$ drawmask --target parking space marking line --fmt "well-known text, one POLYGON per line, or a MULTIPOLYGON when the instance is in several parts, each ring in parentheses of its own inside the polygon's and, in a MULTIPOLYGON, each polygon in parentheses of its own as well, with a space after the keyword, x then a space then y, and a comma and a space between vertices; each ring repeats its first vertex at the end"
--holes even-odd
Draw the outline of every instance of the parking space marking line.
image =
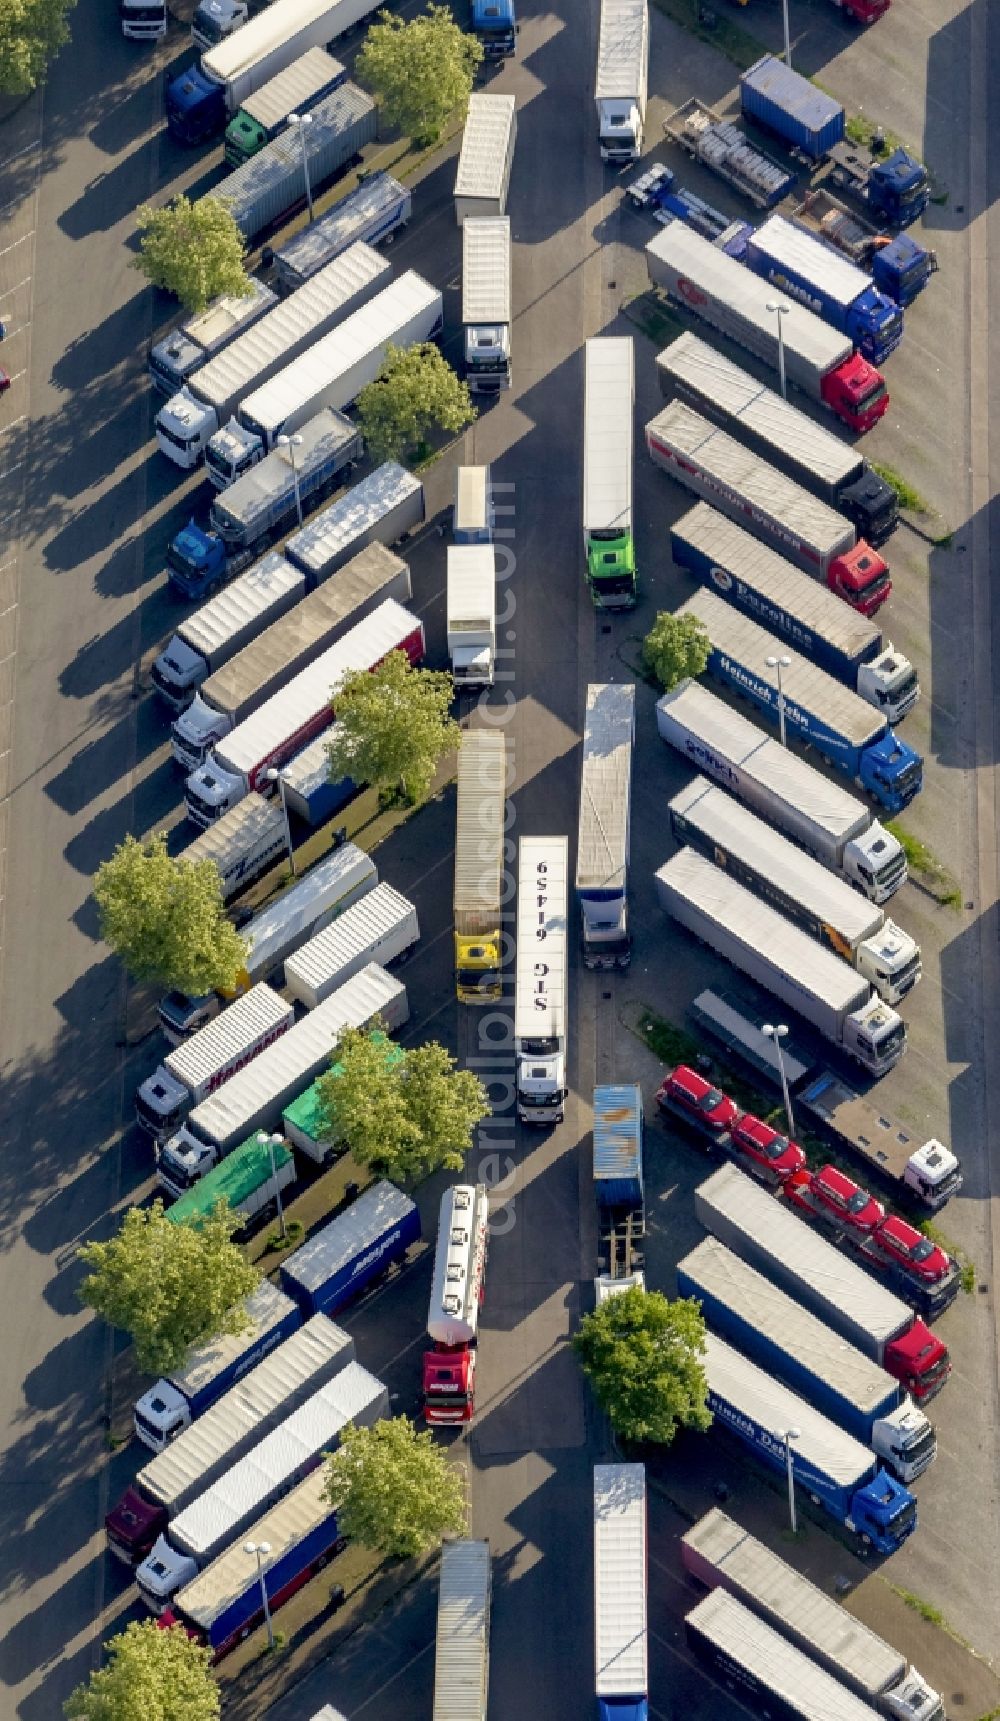
MULTIPOLYGON (((21 244, 33 238, 36 230, 32 228, 28 232, 6 246, 0 249, 0 256, 4 256, 15 249, 21 244)), ((32 277, 30 276, 25 279, 29 281, 32 277)), ((17 285, 21 285, 26 284, 23 282, 17 285)))
POLYGON ((412 1667, 435 1647, 435 1641, 431 1641, 419 1650, 388 1679, 371 1694, 360 1706, 355 1709, 355 1714, 359 1715, 394 1684, 412 1667))

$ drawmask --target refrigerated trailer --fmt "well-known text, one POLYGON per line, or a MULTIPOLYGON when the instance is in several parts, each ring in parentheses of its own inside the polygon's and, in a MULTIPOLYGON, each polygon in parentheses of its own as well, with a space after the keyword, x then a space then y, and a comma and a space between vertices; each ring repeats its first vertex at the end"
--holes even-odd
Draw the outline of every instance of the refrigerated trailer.
POLYGON ((568 973, 568 838, 564 836, 522 837, 519 843, 514 1037, 515 1041, 517 1110, 520 1121, 541 1128, 562 1121, 567 1093, 568 973))
POLYGON ((501 923, 506 895, 503 875, 507 781, 505 737, 500 729, 473 729, 464 733, 458 755, 457 775, 455 861, 453 903, 456 989, 459 1001, 484 1005, 500 995, 504 950, 501 923))
POLYGON ((635 723, 635 686, 631 683, 588 685, 585 711, 575 889, 581 916, 581 945, 585 967, 594 969, 629 968, 631 948, 628 914, 628 880, 631 812, 631 776, 635 723))
POLYGON ((784 1721, 876 1721, 877 1712, 723 1589, 715 1589, 688 1615, 684 1625, 688 1644, 699 1661, 727 1685, 738 1685, 744 1700, 753 1704, 752 1712, 784 1721))
POLYGON ((465 378, 471 393, 491 395, 511 386, 511 345, 512 323, 511 296, 511 226, 507 216, 470 217, 463 224, 462 312, 465 378))
POLYGON ((456 1540, 444 1542, 441 1552, 432 1721, 486 1721, 489 1677, 491 1582, 490 1548, 487 1541, 456 1540))
POLYGON ((216 1020, 208 1023, 185 1044, 174 1041, 175 1049, 141 1085, 135 1095, 136 1118, 141 1128, 157 1143, 164 1141, 178 1128, 191 1109, 290 1029, 294 1019, 294 1009, 267 985, 255 985, 216 1020))
POLYGON ((594 337, 585 344, 583 535, 590 595, 596 608, 614 610, 632 608, 636 602, 637 576, 632 526, 634 428, 634 345, 632 337, 594 337))
POLYGON ((598 1721, 645 1721, 648 1715, 647 1538, 645 1467, 641 1464, 607 1464, 594 1466, 593 1485, 594 1519, 595 1653, 595 1681, 598 1721))
POLYGON ((454 187, 456 221, 460 227, 468 216, 501 216, 505 214, 517 132, 515 96, 511 95, 473 93, 470 97, 454 187))

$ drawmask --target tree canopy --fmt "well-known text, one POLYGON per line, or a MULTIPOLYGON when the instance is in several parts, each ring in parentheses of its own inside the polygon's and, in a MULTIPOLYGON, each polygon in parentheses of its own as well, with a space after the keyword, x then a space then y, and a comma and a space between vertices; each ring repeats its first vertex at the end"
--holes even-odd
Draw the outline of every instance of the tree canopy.
POLYGON ((424 800, 429 793, 439 758, 459 743, 461 731, 449 714, 453 693, 451 677, 447 673, 413 668, 403 650, 391 652, 374 671, 360 670, 347 675, 335 694, 336 723, 327 752, 329 780, 336 783, 346 777, 378 788, 383 794, 400 790, 411 804, 424 800))
POLYGON ((230 1240, 238 1219, 221 1203, 197 1227, 169 1221, 159 1198, 148 1208, 130 1207, 117 1234, 108 1241, 86 1243, 77 1254, 88 1270, 79 1290, 80 1299, 113 1326, 131 1333, 139 1368, 151 1374, 168 1374, 182 1367, 191 1348, 224 1333, 239 1333, 247 1324, 243 1301, 258 1285, 262 1275, 230 1240))
POLYGON ((194 997, 214 990, 233 991, 246 959, 246 946, 225 915, 218 869, 210 859, 195 863, 169 857, 164 834, 140 841, 129 835, 95 875, 94 894, 100 910, 102 937, 121 958, 131 975, 138 981, 155 981, 194 997))
POLYGON ((468 389, 431 341, 402 349, 389 344, 379 376, 357 395, 357 417, 369 452, 374 460, 399 459, 422 446, 434 428, 457 432, 477 416, 468 389))
POLYGON ((77 0, 0 0, 0 92, 10 95, 26 95, 44 81, 50 62, 71 38, 67 16, 77 0))
POLYGON ((476 38, 460 29, 449 6, 430 4, 425 12, 408 22, 384 10, 370 29, 355 63, 355 78, 372 93, 390 127, 396 127, 422 145, 436 140, 448 115, 467 106, 476 68, 483 58, 483 48, 476 38))
POLYGON ((644 667, 655 674, 666 692, 687 677, 696 677, 704 672, 709 658, 710 644, 707 630, 702 622, 693 615, 677 616, 668 612, 659 612, 651 629, 644 641, 642 651, 644 667))
POLYGON ((106 1644, 108 1661, 75 1690, 62 1706, 68 1721, 218 1721, 221 1711, 221 1690, 211 1671, 211 1651, 193 1641, 180 1624, 161 1631, 153 1621, 133 1622, 106 1644))
POLYGON ((226 203, 210 194, 194 202, 180 194, 162 209, 141 208, 136 217, 141 236, 140 254, 131 264, 153 284, 175 295, 188 312, 200 312, 219 295, 248 297, 253 287, 244 267, 245 249, 243 237, 226 203))
POLYGON ((616 1433, 631 1441, 652 1441, 668 1447, 680 1426, 705 1431, 713 1420, 707 1405, 707 1381, 703 1363, 705 1325, 698 1303, 691 1299, 668 1300, 663 1294, 634 1287, 611 1296, 583 1319, 573 1342, 575 1351, 616 1433))
POLYGON ((428 1431, 419 1432, 408 1418, 400 1417, 366 1428, 350 1426, 343 1431, 339 1447, 327 1460, 326 1486, 328 1498, 337 1511, 338 1529, 351 1540, 390 1556, 409 1557, 435 1545, 449 1534, 465 1534, 467 1522, 464 1476, 428 1431))

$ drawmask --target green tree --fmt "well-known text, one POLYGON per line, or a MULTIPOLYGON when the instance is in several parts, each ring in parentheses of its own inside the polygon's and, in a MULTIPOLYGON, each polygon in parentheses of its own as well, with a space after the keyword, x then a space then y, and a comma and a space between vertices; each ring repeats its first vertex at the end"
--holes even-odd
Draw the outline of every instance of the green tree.
POLYGON ((77 1256, 89 1270, 79 1289, 80 1299, 113 1326, 131 1333, 139 1369, 151 1374, 169 1374, 183 1365, 190 1349, 223 1333, 239 1333, 247 1323, 242 1301, 259 1285, 261 1274, 230 1240, 237 1220, 222 1203, 198 1227, 170 1222, 165 1213, 162 1200, 156 1199, 149 1208, 130 1207, 116 1236, 105 1242, 92 1242, 81 1246, 77 1256))
POLYGON ((415 804, 427 798, 440 756, 460 743, 461 730, 449 714, 454 687, 447 673, 414 669, 402 649, 390 653, 374 671, 360 670, 347 675, 337 690, 335 701, 336 724, 327 751, 329 781, 338 782, 345 777, 377 787, 384 797, 401 791, 406 800, 415 804))
POLYGON ((708 633, 703 623, 693 615, 678 616, 668 612, 659 612, 652 628, 644 640, 642 651, 644 667, 655 675, 665 690, 669 691, 686 677, 698 677, 705 669, 709 658, 710 644, 708 633))
POLYGON ((407 23, 384 10, 370 30, 355 63, 355 77, 371 91, 389 124, 410 136, 420 145, 435 142, 448 115, 467 106, 476 69, 483 57, 483 47, 474 37, 459 28, 449 7, 430 3, 426 12, 407 23))
POLYGON ((211 1651, 194 1642, 180 1624, 161 1631, 153 1621, 130 1623, 123 1632, 107 1642, 108 1663, 91 1674, 89 1681, 77 1687, 64 1704, 63 1713, 71 1721, 216 1721, 221 1712, 221 1690, 211 1671, 211 1651))
POLYGON ((155 981, 195 997, 213 990, 233 991, 246 962, 247 948, 224 913, 219 873, 213 861, 190 862, 169 857, 164 834, 140 842, 130 835, 98 870, 92 887, 100 911, 101 935, 137 981, 155 981))
POLYGON ((76 5, 76 0, 0 0, 0 92, 10 95, 26 95, 44 81, 49 63, 71 38, 66 15, 76 5))
POLYGON ((707 1407, 707 1382, 702 1357, 705 1347, 705 1327, 699 1304, 690 1298, 670 1301, 661 1294, 633 1288, 614 1295, 585 1317, 573 1341, 574 1349, 616 1433, 626 1439, 670 1445, 679 1426, 705 1431, 713 1419, 707 1407))
POLYGON ((464 1477, 458 1467, 450 1463, 430 1431, 419 1432, 405 1415, 367 1428, 348 1426, 342 1433, 340 1445, 327 1461, 326 1492, 338 1515, 338 1526, 348 1538, 391 1557, 410 1557, 440 1542, 448 1534, 465 1534, 467 1526, 464 1477))
POLYGON ((131 264, 153 284, 175 295, 188 312, 200 312, 217 296, 248 296, 253 288, 244 266, 245 248, 243 237, 226 203, 214 196, 201 197, 194 205, 185 195, 178 195, 164 209, 140 208, 136 222, 142 235, 139 255, 131 264))
POLYGON ((369 452, 375 460, 400 459, 410 450, 422 451, 433 428, 457 432, 477 416, 468 389, 431 341, 402 349, 389 345, 377 380, 362 389, 357 400, 357 416, 369 452))

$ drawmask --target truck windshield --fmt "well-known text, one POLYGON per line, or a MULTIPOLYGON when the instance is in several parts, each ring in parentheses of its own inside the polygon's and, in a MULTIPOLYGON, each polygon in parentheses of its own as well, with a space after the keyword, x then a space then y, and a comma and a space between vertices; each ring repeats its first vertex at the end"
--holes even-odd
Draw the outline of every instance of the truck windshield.
POLYGON ((168 568, 178 573, 186 576, 198 572, 197 567, 191 559, 184 554, 173 541, 168 548, 166 560, 168 568))
POLYGON ((893 1448, 894 1452, 897 1456, 904 1457, 911 1462, 919 1458, 927 1451, 934 1448, 936 1444, 936 1436, 932 1427, 928 1424, 921 1433, 911 1440, 893 1448))
POLYGON ((892 1516, 887 1527, 897 1541, 901 1541, 915 1528, 917 1507, 914 1499, 910 1497, 892 1516))
POLYGON ((887 396, 887 389, 884 381, 879 375, 869 390, 859 395, 857 402, 857 409, 860 410, 869 408, 887 396))

